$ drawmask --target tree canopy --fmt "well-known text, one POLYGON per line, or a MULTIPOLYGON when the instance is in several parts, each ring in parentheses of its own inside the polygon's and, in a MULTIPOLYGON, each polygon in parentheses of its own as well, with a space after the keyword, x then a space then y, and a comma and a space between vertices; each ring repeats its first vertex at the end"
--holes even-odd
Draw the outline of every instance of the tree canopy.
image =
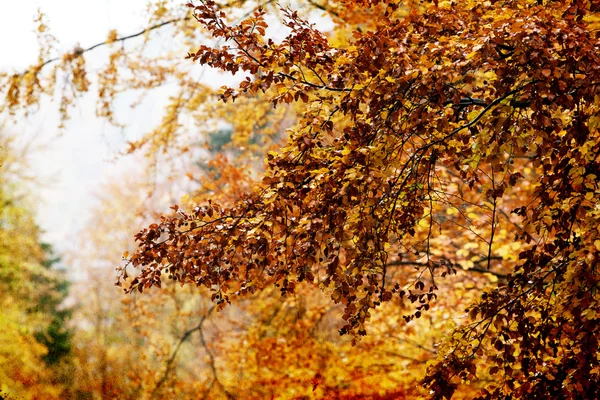
MULTIPOLYGON (((134 236, 138 247, 124 255, 117 282, 127 293, 144 292, 153 287, 173 290, 164 280, 206 289, 217 310, 265 296, 245 313, 268 325, 278 314, 263 316, 274 304, 268 294, 277 291, 287 300, 297 295, 310 297, 317 288, 342 308, 339 334, 348 334, 359 347, 374 329, 387 334, 401 326, 428 329, 420 322, 428 318, 435 345, 418 389, 412 384, 387 392, 391 396, 443 398, 597 398, 600 364, 598 349, 600 308, 598 294, 600 246, 600 118, 600 4, 594 0, 401 1, 353 0, 285 5, 238 3, 251 11, 241 17, 232 5, 200 0, 188 4, 190 15, 166 20, 167 9, 155 8, 156 21, 140 35, 170 24, 192 49, 178 54, 177 67, 165 67, 166 57, 146 61, 143 45, 133 62, 122 48, 113 50, 107 67, 98 79, 99 115, 112 120, 112 105, 120 88, 151 89, 175 78, 179 91, 172 99, 158 128, 131 144, 131 149, 146 148, 149 155, 167 149, 181 155, 192 151, 194 140, 183 140, 186 115, 197 123, 197 134, 207 138, 205 147, 214 158, 201 173, 198 190, 134 236), (239 84, 221 87, 217 104, 214 91, 188 74, 194 63, 237 76, 239 84), (305 7, 325 13, 335 27, 327 32, 312 23, 305 7), (279 38, 269 29, 280 22, 287 34, 279 38), (220 121, 228 124, 232 131, 215 129, 220 121), (266 154, 263 166, 255 160, 259 154, 266 154)), ((45 64, 43 55, 38 66, 11 78, 5 104, 8 110, 26 109, 37 101, 39 73, 45 64)), ((278 332, 294 331, 297 346, 321 355, 326 347, 308 330, 324 316, 307 305, 308 320, 280 318, 278 332)), ((75 93, 89 90, 83 54, 91 49, 78 49, 62 59, 61 69, 71 76, 75 93)), ((264 328, 254 328, 254 351, 278 348, 264 328)), ((227 384, 220 383, 214 358, 209 352, 214 379, 224 397, 232 396, 227 384)), ((296 357, 309 370, 326 368, 296 357)), ((111 32, 107 45, 127 39, 111 32)), ((328 379, 315 375, 313 390, 328 379)), ((68 110, 69 94, 60 109, 68 110)))
POLYGON ((417 305, 405 320, 421 317, 439 294, 436 282, 456 270, 476 267, 508 274, 467 309, 469 318, 446 339, 439 361, 429 366, 424 383, 433 398, 450 397, 458 381, 474 380, 482 367, 499 380, 482 391, 481 398, 531 397, 544 392, 548 397, 587 398, 595 395, 599 376, 597 302, 600 212, 598 179, 600 147, 598 131, 599 32, 591 27, 599 7, 593 2, 500 1, 422 4, 408 9, 398 1, 343 2, 347 10, 368 6, 371 16, 365 28, 359 27, 337 44, 289 8, 282 10, 290 34, 279 43, 266 36, 265 10, 259 9, 238 24, 230 25, 216 3, 209 0, 189 5, 197 22, 223 42, 222 46, 201 45, 190 59, 231 73, 242 72, 249 74, 237 88, 223 88, 222 98, 226 101, 242 96, 267 96, 273 105, 302 101, 301 114, 282 149, 268 154, 263 179, 230 207, 211 202, 186 213, 174 206, 175 215, 167 216, 136 235, 140 248, 129 256, 129 264, 143 268, 127 287, 127 292, 160 285, 163 275, 182 283, 210 287, 213 299, 221 308, 233 298, 275 284, 285 296, 304 280, 319 286, 335 302, 344 303, 342 334, 365 335, 373 309, 397 296, 417 305), (396 265, 415 265, 414 272, 391 272, 396 265))

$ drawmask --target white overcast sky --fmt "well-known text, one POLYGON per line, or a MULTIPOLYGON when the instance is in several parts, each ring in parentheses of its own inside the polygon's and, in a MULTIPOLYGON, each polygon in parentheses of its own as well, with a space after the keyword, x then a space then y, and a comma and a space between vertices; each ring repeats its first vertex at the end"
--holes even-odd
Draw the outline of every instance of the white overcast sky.
POLYGON ((92 1, 70 0, 46 0, 40 1, 0 0, 3 10, 0 14, 0 32, 3 38, 0 42, 3 57, 1 62, 3 67, 10 66, 25 66, 35 59, 37 46, 33 32, 34 26, 33 20, 39 8, 49 17, 51 31, 59 40, 64 49, 71 49, 75 44, 79 43, 84 47, 104 40, 109 29, 116 29, 121 32, 134 31, 143 26, 142 13, 145 7, 145 0, 104 0, 92 1))
MULTIPOLYGON (((115 154, 122 149, 122 134, 108 124, 95 118, 95 106, 93 96, 88 96, 78 102, 64 133, 60 136, 57 131, 57 105, 46 103, 32 116, 13 125, 8 125, 2 128, 19 137, 22 142, 33 142, 40 149, 29 155, 32 171, 43 185, 35 186, 38 205, 38 222, 45 232, 44 239, 52 244, 60 251, 69 249, 69 243, 88 218, 87 211, 103 182, 117 177, 119 173, 131 167, 132 160, 119 159, 115 162, 115 154)), ((77 44, 86 47, 104 40, 109 29, 116 29, 121 34, 133 33, 143 27, 144 0, 101 0, 97 1, 61 0, 28 1, 16 0, 0 0, 1 9, 0 20, 0 70, 23 69, 37 58, 37 46, 35 38, 33 19, 39 7, 48 16, 51 33, 58 39, 61 50, 70 50, 77 44)), ((124 120, 133 125, 131 129, 145 130, 153 121, 150 117, 147 121, 124 120)), ((87 55, 88 64, 93 67, 94 57, 100 65, 106 55, 105 51, 98 51, 96 55, 87 55)), ((146 111, 151 115, 161 115, 151 109, 161 105, 150 102, 146 111)))

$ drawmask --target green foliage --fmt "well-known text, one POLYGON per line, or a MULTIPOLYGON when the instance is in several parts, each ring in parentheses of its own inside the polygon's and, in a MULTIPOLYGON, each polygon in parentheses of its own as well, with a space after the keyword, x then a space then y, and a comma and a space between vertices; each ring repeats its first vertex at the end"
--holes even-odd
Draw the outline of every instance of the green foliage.
POLYGON ((52 253, 50 246, 40 243, 40 233, 18 179, 0 170, 0 289, 2 295, 0 302, 0 349, 0 388, 10 395, 17 395, 27 399, 33 398, 56 399, 66 396, 71 348, 71 331, 67 328, 70 312, 60 307, 68 293, 68 283, 65 278, 54 266, 58 260, 52 253))
POLYGON ((218 152, 222 150, 224 146, 225 146, 231 143, 233 132, 231 129, 218 129, 208 134, 208 149, 214 152, 218 152))
MULTIPOLYGON (((72 310, 63 308, 62 304, 68 295, 69 291, 70 283, 64 276, 64 272, 60 270, 55 270, 53 275, 48 279, 40 278, 40 286, 48 289, 40 298, 37 307, 38 312, 51 316, 51 321, 46 327, 36 332, 35 335, 36 339, 48 349, 48 352, 43 358, 47 365, 55 365, 69 356, 71 352, 72 329, 67 326, 72 314, 72 310)), ((42 265, 49 270, 60 261, 60 257, 55 257, 49 244, 43 243, 42 246, 46 255, 46 259, 42 261, 42 265)))

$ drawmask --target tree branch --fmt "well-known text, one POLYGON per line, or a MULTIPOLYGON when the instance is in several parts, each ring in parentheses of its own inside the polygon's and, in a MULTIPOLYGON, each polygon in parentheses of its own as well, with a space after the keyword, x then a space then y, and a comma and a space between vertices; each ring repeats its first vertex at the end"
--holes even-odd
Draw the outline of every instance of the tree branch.
MULTIPOLYGON (((80 49, 76 50, 78 56, 102 46, 108 45, 119 41, 122 42, 133 38, 138 37, 146 33, 177 22, 192 19, 188 15, 187 17, 175 18, 146 28, 138 32, 128 35, 116 38, 116 39, 111 41, 107 40, 102 42, 97 43, 89 47, 84 49, 80 49)), ((41 64, 37 66, 31 67, 38 70, 38 71, 47 65, 57 61, 61 59, 60 55, 59 57, 52 58, 45 61, 41 64)), ((28 72, 26 71, 20 74, 22 76, 28 72)))
MULTIPOLYGON (((208 348, 205 340, 204 333, 200 327, 199 334, 202 347, 203 346, 209 357, 209 365, 211 369, 214 379, 212 383, 211 382, 211 387, 216 382, 223 392, 228 399, 234 399, 235 397, 230 393, 227 390, 219 380, 215 364, 215 360, 213 355, 208 348)), ((211 311, 215 308, 211 307, 211 311)), ((201 321, 200 325, 203 323, 201 321)))
POLYGON ((312 0, 307 0, 309 4, 316 8, 331 14, 337 17, 339 17, 339 13, 331 9, 312 0))
MULTIPOLYGON (((198 324, 192 328, 188 329, 182 336, 179 340, 173 352, 167 362, 165 370, 161 378, 157 383, 151 394, 152 399, 159 390, 161 386, 165 383, 171 370, 172 366, 179 351, 183 343, 188 340, 193 333, 197 331, 201 332, 201 340, 204 346, 205 345, 204 340, 202 333, 202 327, 203 323, 207 317, 211 314, 214 309, 214 306, 212 306, 205 315, 202 316, 198 324)), ((211 358, 212 361, 212 355, 211 358)))

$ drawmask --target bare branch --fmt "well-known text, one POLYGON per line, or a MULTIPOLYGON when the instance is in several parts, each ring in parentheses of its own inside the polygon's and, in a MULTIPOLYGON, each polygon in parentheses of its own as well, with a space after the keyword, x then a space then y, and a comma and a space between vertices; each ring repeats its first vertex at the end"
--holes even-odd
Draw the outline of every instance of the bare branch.
MULTIPOLYGON (((207 313, 201 317, 199 323, 195 326, 185 331, 181 338, 179 340, 173 352, 167 362, 165 370, 161 378, 157 383, 151 394, 151 398, 155 396, 161 387, 166 381, 171 371, 173 364, 178 353, 183 343, 187 341, 193 333, 199 331, 201 334, 201 340, 204 346, 205 345, 204 340, 202 333, 202 326, 206 318, 211 314, 215 307, 213 306, 209 308, 207 313)), ((212 355, 208 354, 210 355, 212 361, 212 355)), ((214 372, 214 365, 213 370, 214 372)))

